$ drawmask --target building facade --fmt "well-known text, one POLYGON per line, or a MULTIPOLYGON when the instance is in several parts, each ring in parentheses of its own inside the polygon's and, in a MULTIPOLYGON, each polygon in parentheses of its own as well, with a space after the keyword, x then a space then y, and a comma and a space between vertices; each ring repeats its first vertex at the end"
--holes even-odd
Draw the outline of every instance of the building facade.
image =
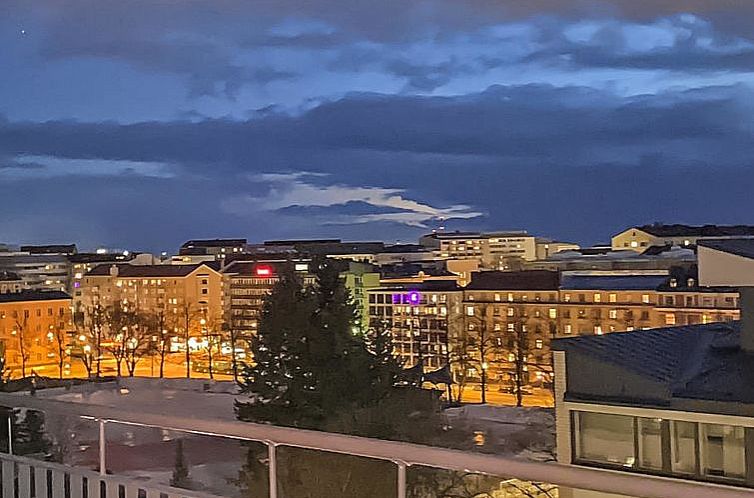
POLYGON ((20 375, 23 362, 25 363, 27 376, 35 366, 56 364, 58 356, 57 340, 59 336, 67 344, 73 329, 71 308, 72 304, 71 296, 59 291, 33 291, 27 290, 13 293, 0 294, 0 348, 3 352, 7 368, 11 369, 14 376, 20 375))
POLYGON ((513 232, 492 232, 488 233, 472 232, 438 232, 421 237, 420 244, 433 250, 436 256, 442 259, 468 259, 479 260, 481 268, 503 270, 517 267, 524 261, 532 261, 536 259, 536 238, 524 231, 517 231, 513 232))
POLYGON ((731 226, 708 225, 700 226, 693 226, 677 224, 653 224, 628 228, 612 237, 611 245, 614 250, 629 250, 641 252, 652 246, 695 246, 699 240, 714 239, 732 239, 744 237, 754 237, 754 226, 739 225, 731 226))

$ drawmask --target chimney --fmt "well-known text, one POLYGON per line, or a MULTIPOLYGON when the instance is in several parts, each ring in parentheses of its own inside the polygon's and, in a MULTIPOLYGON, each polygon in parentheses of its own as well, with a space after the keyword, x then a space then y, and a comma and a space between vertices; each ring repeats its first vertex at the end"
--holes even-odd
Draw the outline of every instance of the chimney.
POLYGON ((739 287, 740 299, 739 305, 740 311, 740 346, 743 351, 750 354, 754 354, 754 287, 739 287))
POLYGON ((110 266, 110 272, 109 272, 111 277, 117 277, 119 272, 118 267, 118 266, 114 264, 110 266))

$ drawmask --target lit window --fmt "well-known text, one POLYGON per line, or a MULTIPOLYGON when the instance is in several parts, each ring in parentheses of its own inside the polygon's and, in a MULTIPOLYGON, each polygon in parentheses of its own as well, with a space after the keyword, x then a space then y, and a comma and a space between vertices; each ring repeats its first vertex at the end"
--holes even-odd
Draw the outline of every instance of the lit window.
POLYGON ((594 302, 597 303, 601 302, 601 294, 597 293, 595 293, 594 296, 594 302))
POLYGON ((514 300, 514 296, 513 293, 508 293, 507 295, 507 299, 510 303, 511 302, 514 300))
POLYGON ((564 327, 564 334, 566 334, 570 335, 572 332, 572 327, 570 324, 566 324, 564 327))
POLYGON ((595 327, 594 325, 594 333, 597 335, 602 335, 603 333, 602 327, 600 325, 596 325, 595 327))
POLYGON ((467 306, 466 309, 466 315, 469 316, 474 316, 475 313, 474 308, 473 306, 467 306))
POLYGON ((665 324, 668 325, 675 325, 676 323, 676 317, 674 313, 666 313, 665 316, 665 324))
POLYGON ((632 241, 631 240, 630 245, 632 248, 637 248, 639 245, 637 241, 632 241))
POLYGON ((513 317, 515 312, 514 313, 514 308, 509 307, 508 309, 507 307, 507 316, 509 317, 513 317))
POLYGON ((543 340, 539 339, 538 338, 535 342, 535 347, 538 349, 542 349, 543 347, 543 340))
POLYGON ((609 302, 613 303, 617 302, 617 294, 613 293, 610 293, 609 296, 609 302))
POLYGON ((548 311, 548 315, 550 319, 555 319, 557 316, 557 310, 554 308, 550 308, 548 311))
POLYGON ((571 301, 571 297, 570 294, 565 294, 563 297, 563 301, 565 302, 569 302, 571 301))
POLYGON ((610 309, 612 310, 609 310, 609 318, 612 319, 617 319, 618 311, 614 309, 610 309))
POLYGON ((498 301, 497 302, 501 301, 501 297, 500 294, 496 294, 498 293, 494 294, 494 301, 498 301))
POLYGON ((642 297, 642 303, 649 304, 650 302, 650 298, 649 294, 643 294, 642 297))

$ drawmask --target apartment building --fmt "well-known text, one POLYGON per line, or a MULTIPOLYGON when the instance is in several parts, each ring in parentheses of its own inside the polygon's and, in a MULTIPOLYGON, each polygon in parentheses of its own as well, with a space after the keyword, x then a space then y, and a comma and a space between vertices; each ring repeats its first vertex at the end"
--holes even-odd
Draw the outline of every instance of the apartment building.
POLYGON ((526 385, 550 385, 552 372, 549 340, 557 334, 559 314, 559 274, 550 271, 506 272, 493 271, 476 273, 462 292, 462 305, 460 315, 451 315, 451 350, 467 353, 470 362, 458 361, 453 365, 456 378, 465 377, 478 382, 484 369, 488 382, 511 387, 520 382, 526 385))
POLYGON ((0 349, 4 354, 7 368, 15 370, 20 368, 25 361, 28 375, 33 367, 56 363, 57 338, 60 333, 67 338, 73 329, 71 308, 72 302, 70 296, 60 291, 45 291, 26 290, 12 293, 0 293, 0 349))
POLYGON ((75 297, 80 295, 81 282, 85 275, 97 266, 105 264, 119 264, 126 263, 134 265, 154 265, 156 258, 152 254, 146 253, 135 253, 125 251, 114 253, 99 252, 91 253, 79 253, 67 256, 71 266, 71 287, 68 292, 75 297))
POLYGON ((307 259, 290 260, 283 258, 262 258, 254 261, 233 261, 221 270, 228 280, 228 304, 230 325, 240 337, 250 338, 256 333, 261 316, 264 299, 272 290, 275 284, 279 281, 281 273, 287 270, 286 266, 291 266, 291 270, 298 274, 305 285, 312 285, 316 279, 310 272, 311 261, 307 259))
MULTIPOLYGON (((23 287, 35 290, 52 290, 65 292, 70 288, 71 270, 71 264, 66 253, 37 252, 30 246, 24 246, 25 250, 17 250, 0 252, 0 271, 10 272, 19 276, 23 282, 23 287)), ((43 246, 46 248, 54 246, 43 246)))
POLYGON ((729 226, 715 225, 694 226, 678 224, 655 224, 631 227, 619 233, 612 237, 611 245, 614 250, 629 250, 641 252, 652 246, 695 246, 699 240, 712 239, 732 239, 746 237, 754 237, 754 226, 742 225, 729 226))
POLYGON ((169 326, 177 332, 186 330, 187 325, 191 336, 200 336, 204 327, 212 327, 220 330, 226 319, 226 277, 220 272, 217 263, 189 265, 150 265, 106 264, 97 266, 84 276, 74 300, 74 307, 78 310, 86 310, 98 305, 107 307, 119 302, 133 306, 142 312, 152 314, 164 313, 168 320, 169 326))
POLYGON ((401 361, 405 369, 421 363, 427 368, 437 369, 450 363, 449 334, 449 316, 460 316, 462 291, 455 281, 442 280, 417 283, 391 285, 367 290, 370 325, 374 327, 382 325, 392 332, 394 353, 401 361))
POLYGON ((196 264, 206 262, 213 260, 223 260, 230 255, 245 253, 248 247, 247 239, 243 238, 237 239, 199 239, 186 241, 179 249, 179 255, 171 259, 174 264, 196 264))
POLYGON ((531 261, 536 259, 536 238, 524 231, 512 231, 510 232, 492 232, 488 233, 474 232, 438 232, 426 235, 420 238, 420 244, 433 250, 436 256, 442 259, 468 259, 479 260, 481 268, 504 270, 518 267, 524 261, 531 261))
POLYGON ((4 271, 0 271, 0 294, 10 293, 15 292, 19 292, 25 288, 25 284, 23 280, 15 273, 3 270, 4 271))

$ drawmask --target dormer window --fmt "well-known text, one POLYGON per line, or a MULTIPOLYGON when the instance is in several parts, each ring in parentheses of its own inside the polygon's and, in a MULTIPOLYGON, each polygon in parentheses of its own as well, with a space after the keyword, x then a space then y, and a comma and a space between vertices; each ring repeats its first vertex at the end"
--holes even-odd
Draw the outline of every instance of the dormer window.
POLYGON ((687 281, 687 287, 689 287, 690 288, 695 286, 695 279, 693 278, 688 278, 687 281))
POLYGON ((671 288, 676 288, 677 286, 677 279, 675 278, 671 278, 669 284, 671 288))

